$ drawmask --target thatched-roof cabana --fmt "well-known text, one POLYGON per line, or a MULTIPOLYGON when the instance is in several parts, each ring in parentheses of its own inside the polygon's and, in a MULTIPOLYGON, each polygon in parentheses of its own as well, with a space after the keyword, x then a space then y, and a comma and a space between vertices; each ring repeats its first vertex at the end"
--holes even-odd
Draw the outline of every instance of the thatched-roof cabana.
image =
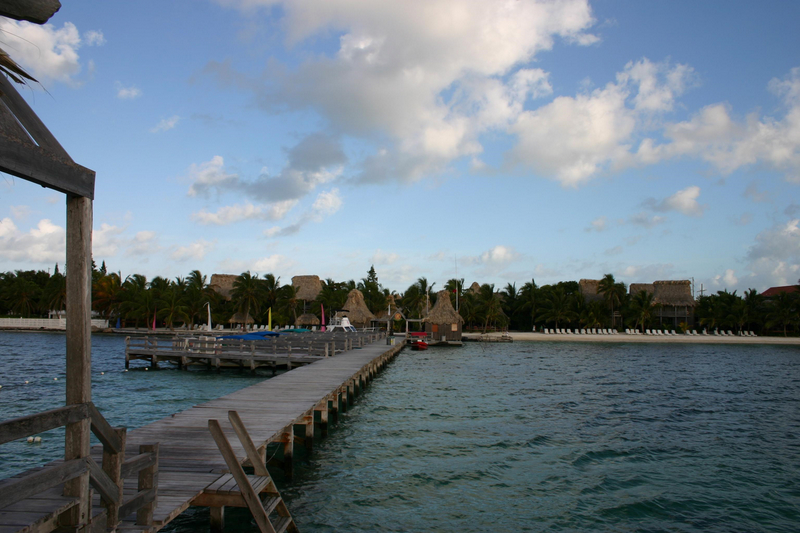
POLYGON ((357 289, 353 289, 349 293, 343 310, 336 313, 348 317, 351 324, 358 328, 368 327, 373 319, 375 319, 375 315, 370 311, 365 302, 363 294, 357 289))
POLYGON ((469 289, 468 290, 473 293, 477 295, 478 294, 480 294, 481 286, 478 282, 473 282, 469 289))
POLYGON ((306 313, 301 315, 297 318, 296 325, 299 326, 319 326, 321 323, 320 319, 315 315, 311 313, 306 313))
POLYGON ((650 294, 654 294, 654 285, 645 283, 631 283, 629 286, 629 293, 632 298, 634 296, 640 292, 644 291, 650 294))
POLYGON ((314 301, 322 289, 322 283, 318 275, 304 275, 302 276, 294 276, 292 279, 292 285, 296 290, 296 295, 298 299, 306 301, 314 301))
POLYGON ((234 283, 239 276, 226 274, 212 274, 209 287, 228 301, 230 301, 234 283))
POLYGON ((586 301, 598 301, 603 299, 603 297, 599 291, 600 280, 586 279, 581 279, 579 282, 580 291, 586 301))
POLYGON ((425 331, 431 335, 435 341, 443 340, 450 341, 461 341, 462 325, 464 321, 460 314, 453 308, 448 291, 444 289, 437 294, 436 303, 424 319, 425 331))
POLYGON ((691 282, 688 280, 676 280, 672 281, 656 281, 653 283, 654 291, 654 302, 666 306, 694 306, 696 303, 693 297, 691 289, 691 282))
POLYGON ((228 321, 229 324, 253 324, 255 321, 248 313, 245 317, 245 314, 240 312, 236 312, 228 321))

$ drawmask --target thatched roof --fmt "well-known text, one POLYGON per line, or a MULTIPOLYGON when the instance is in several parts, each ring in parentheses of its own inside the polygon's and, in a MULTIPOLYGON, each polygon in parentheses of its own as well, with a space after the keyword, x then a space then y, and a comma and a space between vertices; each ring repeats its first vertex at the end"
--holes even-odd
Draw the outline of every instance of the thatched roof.
POLYGON ((692 295, 690 280, 676 280, 674 281, 656 281, 653 283, 654 291, 654 302, 666 306, 695 306, 695 301, 692 295))
POLYGON ((475 294, 479 294, 481 286, 478 282, 473 282, 469 289, 468 290, 475 294))
POLYGON ((460 315, 453 307, 447 290, 443 290, 438 293, 435 305, 424 319, 423 322, 435 324, 444 324, 463 323, 463 319, 460 315))
POLYGON ((245 317, 244 313, 237 312, 229 319, 228 324, 251 324, 255 322, 253 318, 249 314, 245 317))
POLYGON ((586 301, 598 301, 603 299, 603 296, 600 294, 599 289, 600 280, 584 279, 580 279, 579 284, 581 293, 586 301))
POLYGON ((320 319, 315 315, 311 313, 306 313, 301 315, 297 318, 296 325, 299 326, 316 326, 321 324, 320 319))
POLYGON ((302 276, 294 276, 292 279, 292 285, 296 290, 297 299, 308 301, 314 301, 322 289, 322 284, 319 276, 313 275, 304 275, 302 276))
POLYGON ((341 313, 349 318, 351 324, 357 327, 367 327, 375 317, 373 313, 368 308, 365 302, 363 294, 358 289, 354 289, 349 292, 344 308, 347 312, 341 313))
POLYGON ((209 287, 228 301, 230 301, 234 283, 239 276, 235 275, 221 274, 212 274, 209 287))
POLYGON ((629 292, 630 296, 634 296, 640 292, 644 291, 650 294, 654 294, 654 284, 638 283, 631 283, 629 286, 629 292))

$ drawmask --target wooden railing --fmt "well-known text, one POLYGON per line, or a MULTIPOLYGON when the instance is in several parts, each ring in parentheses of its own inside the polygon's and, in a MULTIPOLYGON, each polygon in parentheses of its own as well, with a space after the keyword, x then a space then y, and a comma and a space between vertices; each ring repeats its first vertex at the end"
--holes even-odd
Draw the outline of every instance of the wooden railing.
POLYGON ((100 494, 102 503, 106 511, 106 525, 108 529, 115 528, 123 518, 137 511, 137 525, 153 525, 153 513, 157 500, 158 460, 158 444, 140 446, 139 455, 125 460, 126 428, 113 428, 91 402, 64 407, 0 423, 0 444, 20 439, 63 426, 89 419, 92 432, 103 445, 102 468, 89 456, 67 461, 27 474, 0 482, 0 509, 4 509, 18 502, 37 495, 87 473, 92 487, 100 494), (123 501, 123 480, 138 473, 138 493, 126 501, 123 501))

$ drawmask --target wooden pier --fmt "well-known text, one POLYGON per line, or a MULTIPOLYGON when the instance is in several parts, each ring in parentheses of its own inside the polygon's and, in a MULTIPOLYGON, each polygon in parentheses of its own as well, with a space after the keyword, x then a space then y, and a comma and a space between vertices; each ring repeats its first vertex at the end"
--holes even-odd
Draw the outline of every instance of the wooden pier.
MULTIPOLYGON (((327 436, 328 424, 336 421, 375 376, 403 347, 388 345, 383 333, 371 337, 360 341, 353 335, 353 349, 318 358, 313 364, 308 364, 228 395, 194 407, 130 432, 123 437, 125 454, 133 459, 125 460, 120 482, 123 486, 123 511, 116 507, 120 519, 126 519, 117 526, 117 531, 157 532, 191 505, 211 507, 212 530, 224 529, 224 506, 249 506, 262 531, 297 531, 264 466, 269 459, 269 465, 291 476, 293 459, 298 450, 306 453, 313 448, 315 438, 327 436), (123 513, 133 509, 137 497, 147 504, 147 495, 154 496, 147 516, 137 525, 136 515, 124 517, 123 513), (155 482, 151 487, 137 479, 135 468, 156 467, 155 482), (253 467, 255 474, 246 477, 240 465, 253 467), (154 455, 158 458, 156 464, 145 459, 154 455), (269 513, 279 516, 267 520, 269 513)), ((53 531, 57 521, 53 517, 56 500, 45 506, 41 495, 14 503, 14 509, 0 509, 0 533, 15 531, 53 531), (19 525, 23 518, 31 519, 26 525, 19 525)), ((108 510, 107 499, 94 495, 91 531, 104 531, 108 510)), ((99 446, 92 449, 92 458, 106 466, 108 451, 99 446)), ((50 498, 63 497, 56 486, 50 498)), ((0 498, 6 485, 8 480, 0 483, 0 498)))
POLYGON ((379 335, 376 331, 355 334, 314 332, 310 333, 295 333, 258 340, 218 339, 214 337, 177 337, 169 338, 149 336, 139 337, 126 337, 125 366, 130 369, 130 360, 148 360, 152 368, 157 369, 160 363, 170 363, 184 370, 196 364, 219 370, 223 368, 248 368, 253 371, 264 366, 274 371, 278 368, 291 369, 362 346, 376 340, 379 335))

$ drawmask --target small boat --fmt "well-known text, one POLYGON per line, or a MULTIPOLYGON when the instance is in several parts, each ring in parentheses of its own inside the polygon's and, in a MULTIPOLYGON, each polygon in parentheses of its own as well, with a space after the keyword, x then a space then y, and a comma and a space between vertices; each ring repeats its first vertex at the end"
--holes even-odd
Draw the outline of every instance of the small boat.
POLYGON ((347 317, 334 317, 333 322, 326 327, 326 332, 341 332, 354 333, 358 330, 352 325, 347 317))
POLYGON ((428 343, 423 340, 419 339, 411 342, 411 346, 413 350, 420 351, 429 349, 428 348, 428 343))

